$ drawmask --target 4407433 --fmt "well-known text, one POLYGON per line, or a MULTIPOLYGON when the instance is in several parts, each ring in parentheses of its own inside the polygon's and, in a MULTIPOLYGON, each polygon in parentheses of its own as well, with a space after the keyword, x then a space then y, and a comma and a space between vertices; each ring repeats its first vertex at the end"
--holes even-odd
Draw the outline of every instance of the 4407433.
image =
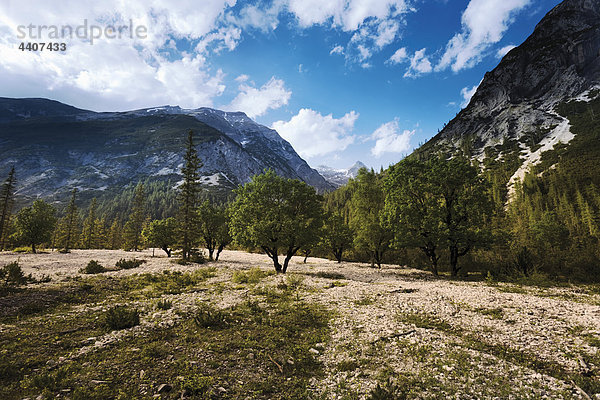
POLYGON ((51 42, 39 42, 41 43, 35 42, 21 42, 18 48, 22 51, 66 51, 67 47, 67 43, 51 42))

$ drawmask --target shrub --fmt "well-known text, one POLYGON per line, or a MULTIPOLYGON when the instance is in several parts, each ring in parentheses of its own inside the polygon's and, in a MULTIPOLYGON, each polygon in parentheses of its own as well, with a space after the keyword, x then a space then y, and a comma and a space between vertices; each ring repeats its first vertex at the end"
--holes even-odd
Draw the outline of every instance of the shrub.
POLYGON ((136 310, 131 310, 124 306, 113 306, 106 312, 105 317, 107 326, 112 330, 118 330, 130 328, 134 326, 139 325, 139 312, 136 310))
POLYGON ((257 267, 254 267, 247 271, 236 271, 233 273, 232 280, 234 283, 243 284, 256 284, 260 282, 264 278, 275 273, 272 271, 266 272, 257 267))
POLYGON ((334 272, 320 271, 314 274, 317 277, 328 279, 338 280, 341 279, 346 279, 344 275, 340 273, 334 272))
POLYGON ((80 271, 81 273, 90 274, 96 274, 105 272, 106 270, 98 261, 94 260, 90 260, 86 266, 86 267, 81 269, 80 271))
POLYGON ((143 264, 147 262, 146 260, 141 260, 133 258, 134 259, 121 259, 117 262, 115 266, 119 269, 131 269, 136 268, 143 264))
POLYGON ((0 279, 5 281, 9 285, 13 284, 18 285, 24 284, 28 282, 34 280, 29 276, 25 276, 17 260, 6 265, 0 269, 0 279))
POLYGON ((171 308, 172 306, 172 301, 167 299, 159 299, 157 303, 157 308, 163 310, 167 310, 171 308))
POLYGON ((13 249, 13 252, 20 253, 31 253, 32 251, 31 247, 29 246, 20 246, 22 247, 17 247, 13 249))
POLYGON ((211 305, 206 303, 200 303, 198 308, 194 316, 194 320, 195 324, 199 327, 206 328, 218 328, 222 327, 226 325, 228 321, 228 315, 227 313, 217 309, 211 305))
POLYGON ((211 377, 197 374, 193 374, 193 375, 185 377, 182 384, 184 390, 192 396, 197 396, 204 395, 203 397, 209 394, 211 386, 213 382, 213 378, 211 377))

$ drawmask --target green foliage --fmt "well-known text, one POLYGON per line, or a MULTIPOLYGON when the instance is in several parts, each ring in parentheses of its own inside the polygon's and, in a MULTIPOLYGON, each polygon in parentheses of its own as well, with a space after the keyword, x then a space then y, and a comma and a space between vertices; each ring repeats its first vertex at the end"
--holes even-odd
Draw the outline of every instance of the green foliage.
POLYGON ((234 271, 232 278, 232 282, 240 284, 256 284, 260 282, 264 278, 273 274, 273 272, 264 271, 257 267, 253 267, 247 271, 234 271))
POLYGON ((230 243, 232 239, 229 232, 229 227, 227 214, 225 208, 216 206, 206 199, 199 207, 200 234, 203 240, 209 255, 209 260, 213 260, 213 253, 217 251, 215 258, 217 260, 222 250, 230 243))
POLYGON ((16 182, 15 171, 14 167, 12 167, 7 178, 0 189, 0 251, 4 249, 5 238, 7 233, 14 203, 14 194, 16 182))
POLYGON ((325 221, 323 229, 323 239, 322 239, 324 247, 331 251, 338 262, 341 263, 343 254, 343 252, 351 248, 354 240, 354 235, 348 224, 344 222, 343 218, 339 212, 333 212, 328 215, 325 221))
POLYGON ((348 185, 351 192, 350 209, 350 226, 355 235, 354 240, 355 248, 365 251, 369 254, 372 266, 376 263, 381 268, 384 254, 388 251, 393 235, 389 229, 385 226, 383 221, 384 201, 385 198, 381 176, 377 174, 373 171, 369 171, 363 168, 359 170, 357 177, 349 181, 348 185))
POLYGON ((42 200, 36 200, 31 207, 27 207, 23 208, 18 212, 16 220, 16 231, 15 235, 19 241, 31 245, 32 251, 35 254, 37 245, 50 242, 52 233, 56 223, 55 208, 42 200))
POLYGON ((89 274, 96 274, 105 272, 106 270, 98 261, 94 260, 90 260, 86 266, 86 267, 81 270, 82 273, 89 274))
POLYGON ((186 152, 184 156, 184 164, 181 171, 183 178, 183 182, 180 187, 180 191, 178 199, 179 209, 177 217, 178 221, 178 230, 179 244, 182 249, 182 259, 187 261, 190 257, 199 236, 198 206, 200 189, 199 182, 199 170, 202 165, 194 146, 193 133, 190 129, 188 135, 188 139, 186 143, 186 152))
POLYGON ((172 246, 177 242, 177 230, 175 217, 170 217, 163 220, 154 220, 147 226, 143 230, 142 234, 146 241, 151 246, 160 248, 166 253, 168 257, 171 257, 172 246))
POLYGON ((133 258, 131 259, 120 259, 120 260, 116 262, 115 266, 119 269, 131 269, 136 268, 147 262, 146 260, 145 260, 133 258))
POLYGON ((230 220, 230 231, 236 242, 244 246, 262 248, 269 257, 273 260, 276 271, 285 273, 290 259, 301 248, 309 248, 318 243, 321 233, 323 214, 321 206, 321 198, 312 187, 298 180, 282 178, 276 175, 274 171, 268 170, 263 174, 254 176, 250 182, 236 189, 237 197, 229 208, 230 220), (277 261, 280 250, 286 255, 283 266, 277 261))
POLYGON ((31 276, 25 276, 17 260, 13 262, 8 264, 0 268, 0 281, 4 281, 5 284, 10 285, 21 285, 26 283, 32 280, 31 276))
POLYGON ((157 308, 161 310, 167 310, 172 308, 172 301, 168 299, 159 299, 157 303, 157 308))
POLYGON ((222 310, 217 309, 209 303, 200 303, 194 313, 193 318, 194 322, 198 327, 205 328, 214 328, 216 329, 225 327, 229 322, 231 318, 227 312, 222 310))
POLYGON ((127 329, 139 325, 140 320, 139 317, 139 312, 136 310, 132 310, 125 306, 114 306, 107 310, 105 314, 105 321, 107 326, 112 330, 118 330, 127 329))
POLYGON ((76 201, 77 190, 75 187, 71 193, 71 197, 68 205, 65 211, 64 217, 60 219, 57 228, 56 237, 56 246, 62 249, 63 252, 68 253, 73 246, 77 241, 79 231, 78 226, 78 217, 76 201))
POLYGON ((368 395, 366 400, 402 400, 407 398, 408 390, 400 386, 390 377, 388 377, 383 384, 379 381, 377 385, 368 395))
POLYGON ((492 206, 487 190, 489 185, 480 175, 478 169, 467 160, 459 157, 448 160, 441 158, 433 158, 426 162, 410 159, 406 159, 391 167, 386 177, 385 187, 386 197, 386 214, 388 225, 395 230, 396 244, 401 247, 420 247, 431 262, 433 272, 437 275, 438 248, 448 247, 452 275, 456 276, 459 270, 458 258, 465 255, 474 247, 484 245, 489 241, 489 234, 484 228, 486 219, 491 216, 492 206))
POLYGON ((124 227, 123 233, 124 245, 124 250, 138 250, 143 246, 142 235, 143 225, 146 217, 145 204, 145 195, 143 183, 139 183, 136 188, 133 199, 133 202, 130 215, 128 220, 124 227))

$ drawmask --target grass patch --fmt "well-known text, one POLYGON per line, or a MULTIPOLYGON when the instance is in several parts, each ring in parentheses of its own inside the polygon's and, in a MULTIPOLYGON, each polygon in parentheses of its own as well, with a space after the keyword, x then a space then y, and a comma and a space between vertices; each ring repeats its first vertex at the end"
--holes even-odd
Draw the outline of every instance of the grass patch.
MULTIPOLYGON (((208 268, 190 273, 172 273, 146 274, 123 277, 96 276, 76 279, 55 289, 74 291, 69 298, 58 298, 54 307, 41 308, 37 314, 19 320, 8 329, 0 332, 0 398, 9 400, 44 395, 46 399, 65 396, 74 399, 151 398, 158 393, 158 386, 164 382, 173 388, 162 397, 179 398, 184 391, 189 398, 304 399, 310 397, 309 379, 322 376, 323 367, 316 356, 309 350, 329 340, 329 320, 332 314, 322 306, 297 300, 298 285, 286 281, 287 289, 269 288, 261 302, 249 301, 220 310, 201 302, 172 325, 157 324, 145 327, 134 335, 123 335, 118 341, 71 359, 82 347, 91 345, 107 332, 105 313, 95 306, 97 302, 139 299, 157 307, 159 302, 147 298, 148 291, 161 296, 175 288, 183 292, 198 290, 197 286, 215 273, 208 268), (70 313, 73 304, 87 304, 91 305, 70 313)), ((124 307, 109 312, 116 315, 115 320, 129 322, 115 327, 135 324, 134 310, 124 307)))
POLYGON ((232 278, 232 282, 240 284, 257 284, 265 278, 274 274, 274 271, 264 271, 257 267, 253 267, 247 271, 234 271, 232 278))
POLYGON ((475 334, 469 334, 465 332, 460 327, 455 327, 436 317, 421 313, 415 313, 411 314, 399 314, 399 319, 403 322, 413 324, 418 327, 428 329, 433 329, 454 335, 459 337, 462 341, 459 345, 485 353, 490 354, 496 357, 521 366, 566 382, 573 382, 577 385, 589 395, 600 392, 600 382, 592 376, 585 376, 577 371, 571 371, 559 364, 555 362, 543 360, 531 354, 510 347, 502 344, 497 344, 485 342, 475 334))
POLYGON ((139 325, 140 320, 138 311, 133 309, 129 309, 125 306, 114 306, 107 311, 105 315, 106 325, 112 330, 118 330, 127 329, 139 325))

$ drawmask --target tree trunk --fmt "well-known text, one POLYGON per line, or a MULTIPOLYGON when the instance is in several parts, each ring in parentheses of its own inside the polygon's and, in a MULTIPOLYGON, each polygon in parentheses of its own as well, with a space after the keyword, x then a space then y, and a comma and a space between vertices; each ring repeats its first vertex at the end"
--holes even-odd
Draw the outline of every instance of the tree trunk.
POLYGON ((286 254, 286 258, 284 260, 283 271, 281 272, 286 273, 289 262, 299 249, 299 247, 295 248, 291 247, 289 247, 286 254))
POLYGON ((276 248, 269 248, 265 246, 262 246, 262 248, 265 252, 273 261, 275 269, 277 273, 281 273, 282 271, 282 267, 278 260, 278 249, 276 248))
POLYGON ((36 254, 34 253, 36 253, 35 243, 31 243, 32 253, 36 254))
POLYGON ((310 255, 311 251, 312 250, 308 250, 305 252, 305 256, 303 262, 305 264, 306 264, 308 256, 310 255))
POLYGON ((382 267, 382 255, 379 251, 375 251, 375 260, 379 269, 383 268, 382 267))
POLYGON ((341 263, 342 259, 342 254, 343 250, 341 248, 339 249, 334 249, 333 252, 336 259, 338 263, 341 263))
POLYGON ((210 247, 208 248, 207 248, 209 255, 209 260, 211 260, 212 262, 213 258, 214 248, 210 247))
POLYGON ((167 255, 167 257, 171 257, 171 249, 168 248, 168 246, 163 246, 162 249, 167 255))
POLYGON ((458 248, 455 246, 450 246, 450 255, 451 275, 452 277, 456 277, 458 274, 459 269, 457 265, 458 259, 458 248))
POLYGON ((215 258, 215 261, 218 261, 220 253, 221 253, 225 246, 226 245, 219 245, 215 258))

